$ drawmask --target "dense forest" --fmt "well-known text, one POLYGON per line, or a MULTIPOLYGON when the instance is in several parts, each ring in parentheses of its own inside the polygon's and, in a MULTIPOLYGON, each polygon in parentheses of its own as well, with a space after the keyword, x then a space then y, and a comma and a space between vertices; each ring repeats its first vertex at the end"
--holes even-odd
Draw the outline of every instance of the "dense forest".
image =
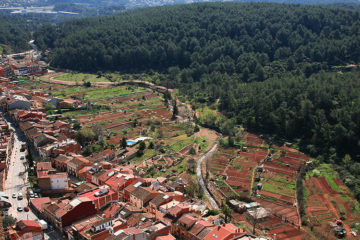
POLYGON ((29 25, 22 17, 14 16, 10 16, 6 14, 0 14, 0 55, 3 50, 8 51, 21 51, 25 50, 29 48, 28 43, 30 39, 30 34, 29 25))
POLYGON ((99 18, 89 18, 71 21, 55 26, 46 27, 36 33, 36 42, 42 48, 53 48, 52 63, 55 66, 85 71, 109 70, 132 71, 145 71, 149 69, 164 71, 170 67, 177 66, 184 72, 184 81, 200 80, 202 74, 217 71, 230 74, 237 74, 246 82, 254 80, 263 80, 269 75, 297 68, 309 74, 331 66, 358 62, 360 57, 360 12, 327 7, 271 4, 213 3, 142 9, 131 11, 115 16, 99 18))
POLYGON ((199 121, 208 126, 216 128, 231 136, 234 124, 241 124, 252 131, 274 135, 274 143, 287 140, 296 143, 301 149, 322 161, 337 164, 344 181, 355 193, 356 197, 360 200, 360 181, 356 177, 360 172, 360 74, 357 67, 353 67, 353 72, 340 72, 351 68, 341 67, 351 63, 356 65, 360 60, 360 16, 358 12, 323 6, 303 6, 297 5, 226 3, 207 3, 135 10, 109 17, 75 20, 55 26, 47 26, 41 29, 35 34, 37 43, 42 49, 52 48, 50 58, 54 66, 84 71, 159 72, 166 76, 161 83, 166 86, 179 89, 195 107, 210 106, 222 112, 229 119, 225 121, 209 115, 199 121))

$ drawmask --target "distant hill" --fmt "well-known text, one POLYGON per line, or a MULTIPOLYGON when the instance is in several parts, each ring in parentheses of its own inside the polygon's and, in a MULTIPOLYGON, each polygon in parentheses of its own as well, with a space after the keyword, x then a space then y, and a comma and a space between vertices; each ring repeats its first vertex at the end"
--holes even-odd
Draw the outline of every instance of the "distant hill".
MULTIPOLYGON (((35 33, 36 41, 41 48, 53 48, 52 63, 56 66, 85 71, 110 70, 142 70, 151 69, 162 71, 174 65, 182 69, 191 69, 198 72, 191 77, 197 79, 204 72, 221 70, 230 74, 243 72, 246 65, 250 74, 255 73, 257 69, 272 65, 279 61, 293 63, 305 71, 304 64, 312 63, 313 70, 360 61, 360 36, 358 27, 360 16, 359 12, 344 10, 322 6, 310 6, 252 3, 201 3, 203 4, 181 5, 133 10, 112 17, 91 18, 69 21, 58 26, 48 26, 35 33)), ((279 65, 276 71, 283 71, 279 65)))
POLYGON ((10 16, 6 14, 0 14, 0 53, 6 53, 15 51, 21 51, 25 50, 29 48, 28 43, 31 37, 29 25, 32 23, 26 22, 23 18, 16 16, 10 16))

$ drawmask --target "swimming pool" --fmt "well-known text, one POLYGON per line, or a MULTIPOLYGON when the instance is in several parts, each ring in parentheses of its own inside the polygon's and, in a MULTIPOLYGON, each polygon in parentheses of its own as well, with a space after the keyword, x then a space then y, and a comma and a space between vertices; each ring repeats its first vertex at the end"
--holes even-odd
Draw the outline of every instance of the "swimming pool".
POLYGON ((127 144, 130 146, 134 145, 136 142, 132 140, 127 140, 127 144))

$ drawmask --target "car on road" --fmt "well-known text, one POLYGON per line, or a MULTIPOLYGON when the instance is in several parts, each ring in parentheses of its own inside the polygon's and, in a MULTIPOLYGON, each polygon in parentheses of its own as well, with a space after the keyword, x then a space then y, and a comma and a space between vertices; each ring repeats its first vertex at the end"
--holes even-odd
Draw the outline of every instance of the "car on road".
POLYGON ((23 210, 23 208, 21 207, 17 207, 17 211, 22 212, 23 210))
POLYGON ((29 207, 27 205, 25 208, 24 206, 24 211, 27 212, 29 211, 29 207))
POLYGON ((17 197, 16 193, 13 193, 12 196, 12 198, 16 198, 17 197))
POLYGON ((23 160, 25 159, 25 156, 21 156, 20 159, 23 160))
POLYGON ((19 193, 18 194, 18 200, 22 200, 23 198, 23 196, 21 192, 19 193))

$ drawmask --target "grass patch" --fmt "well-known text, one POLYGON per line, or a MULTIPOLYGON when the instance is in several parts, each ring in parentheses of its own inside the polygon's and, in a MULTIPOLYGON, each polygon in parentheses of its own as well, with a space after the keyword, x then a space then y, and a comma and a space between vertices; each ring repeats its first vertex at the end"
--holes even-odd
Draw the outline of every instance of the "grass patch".
POLYGON ((144 153, 142 156, 138 157, 135 157, 129 161, 133 162, 140 162, 150 157, 154 156, 156 152, 155 151, 154 149, 146 149, 145 148, 144 153))
POLYGON ((306 176, 307 179, 311 177, 325 177, 325 178, 333 190, 337 191, 338 192, 342 192, 341 188, 338 186, 334 180, 334 179, 338 177, 338 175, 331 166, 330 164, 323 163, 313 171, 309 171, 306 176))
POLYGON ((295 184, 291 184, 285 183, 287 184, 282 184, 278 182, 273 182, 268 181, 270 182, 262 182, 262 186, 264 191, 272 192, 278 194, 287 196, 292 197, 295 195, 295 184))
POLYGON ((63 115, 69 117, 74 117, 83 115, 92 114, 96 114, 102 112, 108 112, 111 110, 103 109, 92 109, 90 110, 80 110, 64 112, 63 115))
POLYGON ((53 79, 58 80, 73 82, 77 82, 80 84, 84 83, 83 82, 83 81, 90 82, 117 82, 122 80, 120 75, 115 73, 107 73, 103 75, 100 76, 95 74, 81 73, 67 73, 69 74, 64 74, 60 76, 58 76, 53 79))

